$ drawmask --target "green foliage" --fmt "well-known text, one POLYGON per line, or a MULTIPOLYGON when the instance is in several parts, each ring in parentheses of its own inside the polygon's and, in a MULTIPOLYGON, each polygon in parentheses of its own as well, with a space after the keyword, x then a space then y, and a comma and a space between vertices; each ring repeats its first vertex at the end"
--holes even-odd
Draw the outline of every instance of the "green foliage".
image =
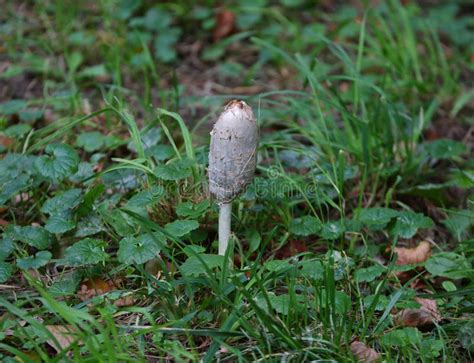
POLYGON ((11 238, 4 235, 4 236, 0 242, 0 261, 4 261, 13 251, 15 247, 14 241, 11 238))
POLYGON ((186 260, 180 267, 181 272, 186 276, 197 276, 207 274, 208 271, 218 267, 222 268, 224 261, 224 256, 207 254, 198 254, 198 256, 193 255, 187 258, 186 260))
POLYGON ((182 159, 180 160, 176 160, 171 162, 167 164, 161 164, 156 167, 154 171, 155 175, 159 178, 168 181, 176 181, 190 176, 192 171, 191 168, 194 163, 192 160, 186 159, 182 159))
POLYGON ((74 214, 74 210, 79 206, 83 199, 82 193, 81 189, 70 189, 70 190, 63 192, 52 198, 47 200, 42 207, 40 211, 50 216, 46 223, 45 228, 50 232, 56 234, 64 233, 73 229, 76 227, 76 223, 74 214))
POLYGON ((18 7, 7 1, 0 12, 2 43, 0 127, 0 281, 5 292, 0 300, 1 361, 143 361, 153 358, 176 361, 259 361, 287 359, 293 361, 352 361, 351 342, 356 339, 375 349, 385 361, 471 361, 473 268, 472 211, 473 164, 469 157, 469 133, 473 94, 467 81, 472 71, 472 19, 467 4, 421 4, 394 0, 361 8, 335 3, 329 7, 302 0, 219 2, 159 2, 120 0, 101 2, 90 8, 79 2, 39 2, 18 7), (232 237, 234 248, 227 257, 216 255, 217 207, 208 196, 206 174, 209 129, 223 103, 241 97, 253 107, 261 132, 256 179, 233 204, 232 237), (402 309, 421 309, 418 297, 435 300, 442 319, 422 327, 398 326, 402 309), (434 247, 428 260, 412 265, 399 265, 388 259, 397 243, 412 246, 427 237, 434 247), (65 327, 73 336, 70 346, 52 346, 51 326, 65 327), (228 25, 228 34, 217 40, 215 33, 228 25))
POLYGON ((10 277, 12 274, 14 270, 12 265, 9 263, 2 261, 0 261, 0 283, 6 282, 10 277))
POLYGON ((19 241, 41 250, 49 247, 52 241, 52 237, 48 231, 41 227, 26 226, 22 227, 21 226, 9 225, 5 232, 7 239, 10 239, 14 241, 19 241))
POLYGON ((196 204, 189 202, 185 202, 181 203, 176 206, 176 212, 178 216, 188 218, 198 218, 201 216, 205 215, 208 210, 209 210, 210 204, 209 200, 204 200, 196 204))
POLYGON ((460 156, 466 152, 466 148, 463 143, 448 139, 440 139, 425 144, 425 151, 431 158, 436 159, 451 159, 460 156))
POLYGON ((52 144, 46 146, 45 151, 48 155, 44 155, 37 158, 35 162, 35 166, 39 174, 52 181, 53 182, 59 182, 77 170, 79 162, 79 157, 76 152, 71 146, 63 144, 52 144))
POLYGON ((29 256, 25 258, 17 259, 16 263, 18 267, 25 270, 30 269, 37 269, 44 266, 49 262, 52 257, 52 254, 48 251, 39 251, 33 256, 29 256))
POLYGON ((117 253, 117 256, 120 262, 127 264, 142 264, 154 258, 157 258, 163 244, 166 242, 164 237, 160 234, 144 234, 137 237, 127 237, 121 240, 119 245, 119 249, 117 253))
POLYGON ((418 229, 423 228, 429 228, 433 226, 433 221, 429 218, 420 213, 408 212, 401 212, 396 219, 395 224, 391 231, 395 235, 397 235, 403 238, 412 238, 416 233, 418 229))
POLYGON ((76 144, 77 146, 84 149, 87 152, 93 152, 102 149, 106 144, 107 139, 104 135, 99 132, 86 132, 81 134, 77 137, 76 144))
POLYGON ((165 226, 165 230, 170 234, 176 237, 181 237, 198 228, 199 228, 199 224, 197 221, 193 220, 174 220, 176 221, 170 223, 165 226))
POLYGON ((371 282, 373 281, 382 275, 386 270, 386 268, 382 266, 377 264, 378 265, 371 266, 367 268, 362 268, 357 270, 354 276, 357 282, 371 282))
POLYGON ((3 204, 11 198, 15 196, 19 193, 29 188, 33 183, 34 172, 33 165, 35 158, 31 156, 21 154, 9 153, 4 159, 0 160, 0 204, 3 204))
POLYGON ((434 276, 440 276, 447 277, 452 279, 469 278, 473 278, 472 270, 472 266, 470 262, 463 256, 452 252, 443 252, 432 255, 426 263, 425 268, 434 276))
POLYGON ((62 264, 73 266, 83 266, 96 264, 105 262, 110 256, 105 252, 106 243, 104 241, 90 238, 86 238, 75 243, 71 246, 66 249, 63 260, 59 262, 62 264))
POLYGON ((289 231, 296 235, 303 236, 307 236, 318 233, 321 228, 321 225, 318 219, 312 216, 304 216, 300 218, 296 218, 291 221, 289 231))

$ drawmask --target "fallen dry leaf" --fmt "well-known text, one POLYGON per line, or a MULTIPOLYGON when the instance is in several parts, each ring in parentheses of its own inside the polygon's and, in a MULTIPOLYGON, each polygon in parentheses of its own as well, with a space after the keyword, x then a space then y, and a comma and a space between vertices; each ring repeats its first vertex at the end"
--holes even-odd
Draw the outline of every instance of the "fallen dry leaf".
POLYGON ((400 326, 411 327, 421 327, 433 324, 433 317, 429 312, 422 309, 402 309, 399 313, 395 315, 394 320, 395 324, 400 326))
POLYGON ((136 300, 135 297, 128 295, 129 296, 125 296, 118 298, 120 299, 115 300, 113 304, 117 307, 127 307, 135 305, 136 300))
POLYGON ((294 256, 294 255, 308 251, 308 248, 306 244, 303 240, 292 240, 283 246, 283 247, 276 251, 275 256, 275 258, 280 259, 285 259, 294 256))
POLYGON ((0 218, 0 226, 2 227, 6 227, 9 223, 9 222, 5 220, 0 218))
POLYGON ((0 136, 0 145, 7 149, 8 148, 12 145, 13 141, 13 140, 5 136, 1 135, 0 136))
POLYGON ((370 363, 377 361, 380 357, 379 353, 374 350, 363 343, 359 341, 355 340, 357 341, 353 341, 350 345, 350 348, 352 352, 359 362, 370 363))
POLYGON ((432 299, 425 298, 415 297, 415 301, 417 302, 421 305, 420 309, 422 309, 430 313, 435 321, 439 321, 443 319, 440 312, 439 311, 436 300, 432 299))
POLYGON ((426 241, 422 241, 419 245, 413 248, 395 247, 394 251, 397 255, 396 265, 408 265, 421 263, 426 261, 430 257, 431 253, 431 244, 426 241))
POLYGON ((216 14, 216 23, 213 32, 213 37, 214 43, 222 39, 231 34, 234 29, 235 21, 235 15, 230 11, 226 9, 223 9, 216 14))
MULTIPOLYGON (((96 278, 84 280, 80 285, 79 291, 77 293, 78 297, 83 301, 87 301, 96 296, 104 294, 111 291, 115 291, 120 284, 120 281, 111 281, 113 280, 106 281, 98 277, 96 278)), ((113 304, 118 307, 125 307, 134 305, 136 301, 135 297, 128 295, 114 300, 113 304)))
POLYGON ((100 278, 97 277, 95 278, 85 280, 80 284, 80 288, 77 294, 81 301, 85 301, 90 299, 96 296, 101 295, 114 289, 113 283, 107 282, 100 278))
MULTIPOLYGON (((71 344, 77 340, 77 330, 73 326, 67 325, 47 325, 46 328, 54 337, 56 339, 49 339, 46 343, 56 350, 57 353, 68 349, 71 344)), ((78 343, 81 344, 80 340, 78 343)))
POLYGON ((397 314, 395 315, 394 320, 397 325, 409 327, 424 327, 433 325, 436 322, 440 321, 442 318, 437 306, 436 300, 433 299, 419 298, 418 297, 414 300, 419 303, 422 307, 415 309, 406 309, 402 310, 397 314))

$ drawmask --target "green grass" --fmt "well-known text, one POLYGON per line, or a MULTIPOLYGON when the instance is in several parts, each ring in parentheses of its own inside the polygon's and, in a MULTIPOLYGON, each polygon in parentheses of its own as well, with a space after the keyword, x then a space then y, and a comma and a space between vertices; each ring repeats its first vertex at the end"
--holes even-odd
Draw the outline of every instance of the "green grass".
POLYGON ((426 8, 413 2, 403 5, 394 0, 375 6, 314 6, 310 1, 236 2, 228 6, 236 17, 235 33, 217 42, 211 42, 217 4, 212 1, 193 6, 188 2, 163 3, 154 7, 148 3, 104 0, 92 4, 56 1, 34 2, 21 6, 8 1, 0 15, 0 89, 0 244, 0 359, 5 362, 68 361, 112 362, 139 361, 357 361, 357 354, 351 344, 356 340, 375 350, 383 361, 471 361, 474 350, 473 297, 474 291, 472 119, 473 20, 467 3, 446 2, 426 8), (232 248, 225 257, 217 255, 217 205, 208 195, 206 168, 210 129, 225 101, 241 97, 251 105, 258 120, 261 134, 255 180, 233 204, 232 248), (405 265, 400 247, 414 248, 424 240, 431 245, 431 253, 405 265), (212 87, 231 90, 258 85, 259 91, 248 94, 217 94, 212 87), (420 307, 420 297, 436 302, 438 319, 420 307), (408 324, 405 313, 415 311, 415 323, 408 324))

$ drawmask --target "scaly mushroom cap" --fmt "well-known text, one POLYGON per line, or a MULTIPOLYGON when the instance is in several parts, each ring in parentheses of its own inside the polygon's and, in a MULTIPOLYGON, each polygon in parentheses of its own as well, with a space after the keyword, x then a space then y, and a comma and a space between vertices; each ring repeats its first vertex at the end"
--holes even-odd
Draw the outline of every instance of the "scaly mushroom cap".
POLYGON ((210 191, 216 198, 219 203, 227 203, 231 201, 242 192, 245 187, 252 181, 254 175, 256 164, 256 152, 258 144, 258 128, 251 108, 244 101, 234 100, 229 102, 215 124, 211 134, 211 139, 209 157, 209 166, 208 170, 210 191))

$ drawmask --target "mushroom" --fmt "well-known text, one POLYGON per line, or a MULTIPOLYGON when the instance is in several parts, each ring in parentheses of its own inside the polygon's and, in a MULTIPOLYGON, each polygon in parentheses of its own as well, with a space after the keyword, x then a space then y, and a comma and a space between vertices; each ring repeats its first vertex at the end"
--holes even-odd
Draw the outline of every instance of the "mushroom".
POLYGON ((242 100, 233 100, 228 103, 219 117, 211 132, 208 175, 210 192, 216 199, 219 205, 219 225, 218 229, 219 241, 219 255, 225 255, 229 242, 231 222, 231 208, 232 202, 245 188, 253 180, 256 164, 256 154, 259 136, 258 127, 251 108, 242 100))

